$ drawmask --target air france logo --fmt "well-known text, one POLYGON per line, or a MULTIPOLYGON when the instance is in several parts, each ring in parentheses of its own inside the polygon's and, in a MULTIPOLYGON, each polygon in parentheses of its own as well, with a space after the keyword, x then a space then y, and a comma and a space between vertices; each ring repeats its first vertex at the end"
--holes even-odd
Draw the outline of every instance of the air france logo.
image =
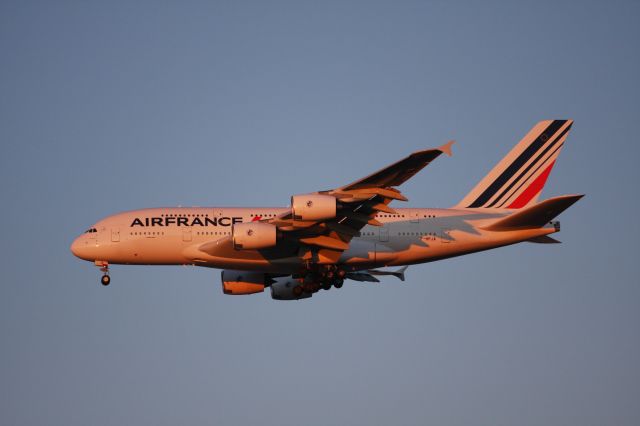
POLYGON ((157 217, 135 218, 129 227, 141 226, 140 227, 170 226, 172 225, 190 227, 199 226, 203 227, 208 226, 218 226, 227 227, 237 223, 242 223, 242 217, 191 217, 165 217, 157 217))

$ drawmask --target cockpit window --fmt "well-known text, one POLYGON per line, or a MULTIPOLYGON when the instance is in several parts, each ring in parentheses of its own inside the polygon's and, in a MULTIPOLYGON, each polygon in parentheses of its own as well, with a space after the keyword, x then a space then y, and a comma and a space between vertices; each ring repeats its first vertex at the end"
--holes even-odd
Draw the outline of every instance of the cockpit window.
POLYGON ((84 232, 87 233, 93 233, 97 232, 97 229, 95 228, 91 228, 86 231, 84 232))

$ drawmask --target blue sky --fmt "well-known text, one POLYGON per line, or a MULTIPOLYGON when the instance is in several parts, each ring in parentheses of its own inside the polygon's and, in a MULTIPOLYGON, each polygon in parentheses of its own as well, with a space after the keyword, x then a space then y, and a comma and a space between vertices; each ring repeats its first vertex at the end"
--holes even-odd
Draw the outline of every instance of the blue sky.
POLYGON ((638 54, 640 6, 633 2, 529 3, 359 2, 3 2, 0 6, 0 182, 2 223, 0 309, 0 423, 13 425, 212 424, 314 425, 351 424, 634 425, 640 423, 640 371, 638 249, 637 133, 640 65, 638 54), (70 255, 70 241, 99 218, 119 211, 152 206, 287 206, 290 195, 334 187, 355 180, 411 152, 457 139, 453 158, 440 158, 403 187, 413 207, 446 207, 455 204, 537 121, 554 118, 574 118, 575 124, 543 195, 586 193, 586 197, 562 215, 561 246, 525 244, 408 269, 406 284, 386 278, 380 286, 351 283, 303 302, 277 302, 264 295, 229 297, 220 292, 219 271, 184 267, 112 267, 112 286, 102 289, 97 268, 70 255))

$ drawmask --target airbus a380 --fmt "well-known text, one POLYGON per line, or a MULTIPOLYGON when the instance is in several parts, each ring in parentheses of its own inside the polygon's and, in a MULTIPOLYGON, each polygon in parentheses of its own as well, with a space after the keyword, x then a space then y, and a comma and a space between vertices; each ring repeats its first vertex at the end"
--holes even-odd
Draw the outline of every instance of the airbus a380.
POLYGON ((72 242, 71 250, 75 256, 94 263, 103 273, 101 281, 104 286, 110 284, 109 266, 115 264, 158 265, 192 265, 223 269, 221 276, 223 293, 233 295, 259 293, 270 287, 272 299, 293 300, 308 298, 322 289, 341 288, 345 280, 377 282, 379 276, 390 275, 404 280, 404 271, 408 265, 430 262, 526 241, 540 243, 558 243, 549 235, 560 231, 559 223, 552 220, 584 195, 566 195, 537 201, 572 126, 572 120, 549 120, 540 122, 453 208, 392 208, 390 202, 408 200, 397 188, 443 153, 450 156, 452 141, 438 148, 420 151, 353 183, 334 189, 292 196, 289 208, 231 208, 221 207, 199 208, 153 208, 129 211, 105 217, 72 242), (380 270, 381 267, 402 267, 396 270, 380 270))

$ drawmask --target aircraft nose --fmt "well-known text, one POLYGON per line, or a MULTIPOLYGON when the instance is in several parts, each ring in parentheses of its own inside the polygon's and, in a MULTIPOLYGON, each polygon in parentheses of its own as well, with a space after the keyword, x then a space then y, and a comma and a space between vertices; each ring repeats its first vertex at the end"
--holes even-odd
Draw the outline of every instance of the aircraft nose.
POLYGON ((87 243, 82 235, 74 240, 70 247, 71 252, 78 258, 86 260, 87 258, 87 243))
POLYGON ((80 257, 80 244, 79 239, 81 238, 76 238, 73 242, 70 247, 71 252, 77 257, 80 257))

